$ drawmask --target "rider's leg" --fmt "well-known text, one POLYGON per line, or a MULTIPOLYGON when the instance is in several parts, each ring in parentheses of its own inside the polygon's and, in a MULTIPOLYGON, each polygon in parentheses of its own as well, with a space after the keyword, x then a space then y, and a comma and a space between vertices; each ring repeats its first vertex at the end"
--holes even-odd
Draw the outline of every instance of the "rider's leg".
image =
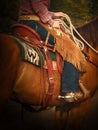
POLYGON ((82 92, 80 91, 79 82, 79 72, 77 68, 75 67, 70 63, 66 61, 64 61, 64 66, 62 74, 62 80, 61 78, 62 83, 61 90, 61 95, 65 96, 65 100, 70 101, 68 102, 72 101, 77 100, 82 98, 83 96, 82 92), (69 100, 68 98, 69 96, 69 100))
POLYGON ((79 77, 79 73, 77 69, 70 63, 66 61, 64 61, 64 66, 62 74, 62 92, 67 92, 65 93, 70 92, 74 92, 79 90, 79 86, 78 88, 79 85, 78 84, 79 77))

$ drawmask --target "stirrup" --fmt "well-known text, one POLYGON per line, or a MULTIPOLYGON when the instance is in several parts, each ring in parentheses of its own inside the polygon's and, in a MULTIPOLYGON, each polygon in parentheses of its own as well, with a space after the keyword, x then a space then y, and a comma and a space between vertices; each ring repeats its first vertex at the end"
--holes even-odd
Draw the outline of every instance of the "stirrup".
POLYGON ((69 103, 74 102, 79 102, 83 100, 83 93, 81 92, 69 92, 71 93, 67 93, 64 95, 59 95, 58 97, 59 99, 63 99, 64 101, 69 103))

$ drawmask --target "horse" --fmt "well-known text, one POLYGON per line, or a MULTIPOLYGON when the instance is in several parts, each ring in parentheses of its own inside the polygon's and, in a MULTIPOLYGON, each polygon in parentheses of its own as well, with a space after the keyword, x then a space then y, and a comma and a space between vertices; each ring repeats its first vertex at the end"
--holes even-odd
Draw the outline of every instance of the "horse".
MULTIPOLYGON (((86 46, 83 53, 83 57, 85 54, 86 64, 86 72, 80 75, 80 78, 88 91, 89 91, 89 96, 87 99, 80 103, 74 104, 68 104, 63 101, 58 99, 58 96, 60 92, 61 81, 61 77, 59 71, 57 70, 53 70, 53 75, 55 83, 54 86, 52 96, 46 96, 48 91, 49 82, 48 71, 46 68, 39 67, 30 63, 26 62, 26 61, 21 59, 20 49, 18 45, 17 44, 20 40, 16 38, 15 39, 12 35, 6 34, 0 34, 0 98, 1 96, 0 100, 0 110, 2 110, 7 101, 13 93, 14 95, 15 93, 15 98, 21 103, 26 104, 33 107, 33 105, 37 107, 38 105, 38 107, 45 106, 41 108, 46 108, 47 106, 51 107, 56 106, 56 120, 57 124, 56 125, 59 130, 67 128, 68 129, 75 129, 80 128, 81 124, 82 121, 83 123, 83 118, 81 117, 85 117, 91 106, 91 100, 98 87, 98 66, 97 68, 98 62, 98 53, 91 51, 93 50, 87 46, 89 45, 84 45, 86 46), (49 98, 47 105, 45 101, 46 97, 50 97, 49 98), (87 54, 90 56, 90 59, 86 58, 87 54)), ((98 48, 98 42, 96 34, 96 27, 97 27, 95 23, 98 23, 98 19, 97 19, 93 21, 82 27, 78 28, 78 30, 82 35, 84 37, 86 27, 90 30, 86 30, 86 38, 89 33, 93 31, 90 35, 93 34, 94 39, 94 41, 92 41, 93 39, 90 39, 89 44, 90 44, 95 47, 98 48), (84 34, 82 34, 80 30, 82 30, 84 34)), ((68 36, 68 38, 71 43, 72 41, 68 36)), ((89 38, 92 36, 88 37, 89 38)))

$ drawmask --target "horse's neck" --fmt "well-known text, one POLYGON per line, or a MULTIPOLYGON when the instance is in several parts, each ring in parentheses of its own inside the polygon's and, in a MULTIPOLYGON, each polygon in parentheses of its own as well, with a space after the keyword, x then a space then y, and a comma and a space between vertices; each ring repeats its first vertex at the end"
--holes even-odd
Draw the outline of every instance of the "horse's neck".
POLYGON ((84 52, 88 58, 88 60, 97 66, 98 66, 98 53, 96 53, 96 52, 92 50, 92 48, 96 50, 97 52, 98 50, 98 43, 97 30, 96 31, 97 27, 96 24, 97 22, 96 21, 92 21, 92 22, 85 25, 81 27, 77 28, 78 31, 81 35, 87 42, 90 46, 89 46, 84 43, 84 47, 85 45, 83 52, 84 50, 84 52))

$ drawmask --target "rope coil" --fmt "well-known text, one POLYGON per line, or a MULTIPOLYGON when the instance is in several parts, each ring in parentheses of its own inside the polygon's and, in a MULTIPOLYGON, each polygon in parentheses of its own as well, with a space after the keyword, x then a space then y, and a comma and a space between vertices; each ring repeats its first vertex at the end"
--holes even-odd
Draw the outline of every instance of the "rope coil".
POLYGON ((66 30, 66 32, 68 32, 72 37, 74 41, 76 44, 82 50, 84 49, 84 43, 92 49, 96 54, 98 54, 98 51, 91 46, 80 34, 73 25, 70 18, 67 14, 64 14, 65 16, 64 16, 67 21, 69 25, 66 24, 65 21, 62 20, 61 19, 55 19, 56 21, 59 21, 59 22, 64 28, 66 30), (75 31, 77 35, 80 37, 81 40, 78 39, 78 38, 75 37, 74 34, 75 31), (81 40, 83 40, 81 41, 81 40), (82 41, 84 41, 82 42, 82 41), (83 42, 85 42, 83 43, 83 42))

